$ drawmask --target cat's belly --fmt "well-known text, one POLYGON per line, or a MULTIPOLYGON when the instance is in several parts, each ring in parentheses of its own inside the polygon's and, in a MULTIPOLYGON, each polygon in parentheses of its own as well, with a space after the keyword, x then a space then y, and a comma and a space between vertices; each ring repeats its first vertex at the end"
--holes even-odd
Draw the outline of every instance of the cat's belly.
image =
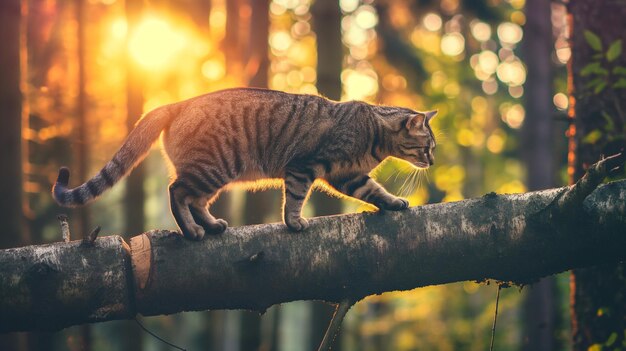
POLYGON ((272 177, 261 171, 256 170, 254 171, 248 171, 243 174, 227 186, 229 188, 241 188, 254 191, 275 188, 280 188, 284 185, 284 180, 280 177, 276 176, 272 177))
POLYGON ((263 171, 256 169, 252 170, 247 170, 235 180, 238 182, 242 182, 253 181, 270 178, 272 178, 263 172, 263 171))

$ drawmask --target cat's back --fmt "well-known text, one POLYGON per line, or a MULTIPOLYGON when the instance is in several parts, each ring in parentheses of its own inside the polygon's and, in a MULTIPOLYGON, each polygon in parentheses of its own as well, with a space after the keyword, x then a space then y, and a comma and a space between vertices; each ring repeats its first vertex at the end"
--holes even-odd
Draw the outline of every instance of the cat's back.
POLYGON ((287 93, 273 90, 252 88, 235 88, 210 93, 177 103, 178 115, 168 130, 164 140, 167 153, 175 157, 184 157, 191 145, 206 145, 212 148, 229 148, 238 153, 244 154, 259 163, 264 170, 271 171, 280 169, 296 155, 314 147, 324 131, 333 128, 332 111, 336 103, 318 96, 287 93))

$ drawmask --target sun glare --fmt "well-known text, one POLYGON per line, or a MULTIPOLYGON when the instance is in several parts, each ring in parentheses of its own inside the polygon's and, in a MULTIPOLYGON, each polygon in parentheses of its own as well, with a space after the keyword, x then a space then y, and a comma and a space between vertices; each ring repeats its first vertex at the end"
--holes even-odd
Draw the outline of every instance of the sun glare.
POLYGON ((162 69, 168 64, 185 45, 185 36, 178 32, 167 22, 161 19, 155 18, 147 18, 141 22, 131 36, 129 43, 130 56, 142 66, 148 69, 162 69))

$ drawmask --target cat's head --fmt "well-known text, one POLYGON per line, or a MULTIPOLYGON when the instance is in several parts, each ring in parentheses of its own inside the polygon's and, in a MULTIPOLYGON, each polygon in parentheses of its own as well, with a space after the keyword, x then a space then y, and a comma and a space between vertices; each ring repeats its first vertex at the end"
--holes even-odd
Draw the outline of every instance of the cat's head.
POLYGON ((410 162, 420 168, 427 168, 434 164, 434 157, 433 153, 436 146, 435 138, 432 130, 430 126, 430 122, 437 113, 437 110, 426 112, 413 112, 404 116, 401 120, 395 140, 395 156, 410 162))

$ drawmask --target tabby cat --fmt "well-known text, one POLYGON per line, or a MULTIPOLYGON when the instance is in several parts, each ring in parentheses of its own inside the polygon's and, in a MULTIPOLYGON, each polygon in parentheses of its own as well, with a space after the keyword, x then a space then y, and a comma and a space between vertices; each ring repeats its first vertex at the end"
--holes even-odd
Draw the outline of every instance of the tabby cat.
POLYGON ((80 206, 92 201, 130 172, 145 156, 162 133, 164 152, 175 170, 176 178, 169 187, 170 205, 177 224, 187 238, 199 240, 207 233, 215 234, 223 232, 227 227, 227 222, 211 215, 207 207, 227 185, 271 178, 284 180, 284 222, 293 232, 307 229, 308 221, 301 217, 301 210, 314 181, 318 179, 341 193, 373 204, 383 210, 402 210, 408 207, 407 201, 390 194, 367 174, 387 156, 402 158, 421 168, 426 168, 433 164, 434 136, 429 124, 437 111, 422 113, 407 108, 378 106, 356 101, 336 102, 318 96, 293 94, 263 89, 239 88, 215 92, 158 108, 146 114, 136 125, 112 159, 91 179, 76 188, 68 189, 69 169, 62 167, 53 190, 53 197, 60 205, 68 207, 80 206))

